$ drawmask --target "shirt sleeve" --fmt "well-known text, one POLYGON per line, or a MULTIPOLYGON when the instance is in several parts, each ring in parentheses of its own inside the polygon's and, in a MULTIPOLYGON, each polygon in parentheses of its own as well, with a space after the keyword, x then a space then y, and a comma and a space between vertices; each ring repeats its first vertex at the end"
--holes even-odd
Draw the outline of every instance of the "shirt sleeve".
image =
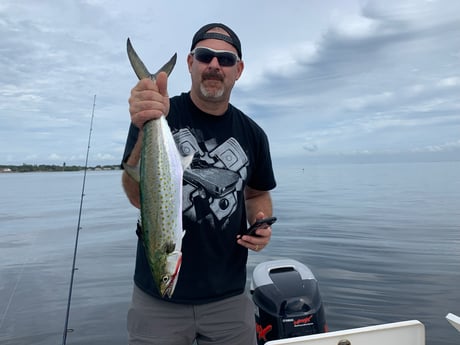
POLYGON ((259 136, 259 140, 257 147, 256 158, 254 166, 254 172, 248 182, 248 186, 254 189, 262 191, 268 191, 274 189, 276 186, 276 182, 273 169, 268 139, 266 134, 261 129, 259 136))
POLYGON ((123 163, 125 163, 128 159, 137 141, 137 140, 139 133, 139 128, 135 126, 131 123, 129 129, 124 151, 123 158, 121 164, 121 169, 123 169, 123 163))

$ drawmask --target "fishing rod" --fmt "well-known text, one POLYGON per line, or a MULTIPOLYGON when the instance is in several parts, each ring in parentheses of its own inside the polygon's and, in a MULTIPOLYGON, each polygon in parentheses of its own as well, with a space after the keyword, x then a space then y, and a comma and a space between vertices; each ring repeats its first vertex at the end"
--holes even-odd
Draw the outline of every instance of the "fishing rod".
POLYGON ((93 126, 94 113, 96 101, 96 95, 94 95, 92 111, 89 133, 85 164, 84 169, 84 173, 82 187, 80 202, 78 221, 75 242, 72 267, 67 304, 67 306, 63 336, 62 345, 66 345, 67 335, 71 331, 68 327, 69 317, 73 286, 74 276, 76 270, 76 260, 78 244, 80 229, 81 231, 81 218, 83 202, 84 194, 85 190, 86 176, 88 165, 88 161, 91 139, 92 130, 93 126))

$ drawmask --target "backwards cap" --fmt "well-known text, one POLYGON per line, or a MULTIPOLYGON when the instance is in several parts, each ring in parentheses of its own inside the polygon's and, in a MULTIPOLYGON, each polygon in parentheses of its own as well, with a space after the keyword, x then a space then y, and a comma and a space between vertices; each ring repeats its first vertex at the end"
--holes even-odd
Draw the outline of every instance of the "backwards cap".
POLYGON ((191 50, 193 50, 198 42, 208 39, 213 39, 222 40, 232 45, 237 50, 237 54, 240 59, 242 58, 241 45, 240 41, 236 33, 227 26, 221 23, 211 23, 204 26, 197 31, 193 37, 192 41, 191 50), (217 27, 222 29, 229 34, 228 36, 224 34, 216 32, 207 32, 210 30, 217 27))

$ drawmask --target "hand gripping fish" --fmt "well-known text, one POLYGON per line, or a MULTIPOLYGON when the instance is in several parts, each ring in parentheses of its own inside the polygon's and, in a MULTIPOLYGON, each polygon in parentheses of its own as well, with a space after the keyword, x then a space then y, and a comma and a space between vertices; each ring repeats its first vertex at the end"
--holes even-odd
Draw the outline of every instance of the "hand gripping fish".
MULTIPOLYGON (((135 167, 124 165, 125 171, 139 183, 141 207, 141 236, 151 271, 158 290, 163 297, 172 297, 177 282, 182 260, 181 246, 183 237, 185 233, 182 228, 182 192, 183 172, 191 162, 193 155, 184 157, 179 153, 165 117, 162 116, 158 119, 146 122, 143 127, 143 137, 140 166, 135 167)), ((139 79, 149 78, 155 81, 159 72, 164 71, 169 75, 174 67, 176 60, 176 54, 155 74, 151 75, 134 50, 128 37, 127 44, 127 51, 130 62, 139 79)))

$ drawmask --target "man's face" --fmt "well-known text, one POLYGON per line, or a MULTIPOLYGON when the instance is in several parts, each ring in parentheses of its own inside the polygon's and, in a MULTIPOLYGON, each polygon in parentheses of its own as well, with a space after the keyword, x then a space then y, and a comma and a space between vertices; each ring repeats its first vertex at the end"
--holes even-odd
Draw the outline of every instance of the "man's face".
POLYGON ((208 39, 198 42, 195 48, 196 54, 190 54, 188 57, 188 65, 192 80, 192 92, 201 99, 205 101, 229 101, 231 91, 236 81, 240 76, 244 67, 243 62, 238 59, 234 65, 225 67, 225 63, 219 63, 219 59, 215 56, 208 62, 202 62, 198 54, 199 49, 204 56, 208 55, 210 57, 214 54, 218 56, 222 53, 225 60, 225 52, 231 52, 237 59, 237 51, 232 45, 224 41, 215 39, 208 39))

